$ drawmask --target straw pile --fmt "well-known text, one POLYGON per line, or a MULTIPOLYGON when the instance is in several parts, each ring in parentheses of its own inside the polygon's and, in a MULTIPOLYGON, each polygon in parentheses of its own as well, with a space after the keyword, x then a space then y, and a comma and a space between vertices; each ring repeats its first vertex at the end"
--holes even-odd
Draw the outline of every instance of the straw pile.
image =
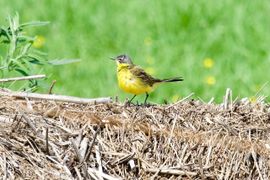
POLYGON ((0 104, 0 176, 6 179, 22 178, 29 179, 107 179, 111 180, 116 179, 200 179, 204 178, 211 179, 266 179, 270 177, 270 119, 269 106, 261 102, 251 102, 244 100, 220 104, 206 103, 195 100, 186 99, 170 105, 155 105, 148 107, 137 106, 133 105, 127 106, 117 103, 111 103, 92 105, 88 105, 49 101, 44 100, 18 99, 5 96, 1 96, 0 104))

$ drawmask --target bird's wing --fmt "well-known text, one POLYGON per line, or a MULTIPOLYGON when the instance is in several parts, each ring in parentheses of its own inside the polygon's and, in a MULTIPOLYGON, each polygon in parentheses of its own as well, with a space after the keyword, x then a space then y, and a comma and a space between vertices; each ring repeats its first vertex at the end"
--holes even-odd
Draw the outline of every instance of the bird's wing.
POLYGON ((149 85, 152 86, 155 82, 159 82, 161 80, 153 78, 152 76, 148 74, 141 68, 137 66, 130 66, 129 68, 131 73, 138 78, 140 78, 144 83, 149 85))

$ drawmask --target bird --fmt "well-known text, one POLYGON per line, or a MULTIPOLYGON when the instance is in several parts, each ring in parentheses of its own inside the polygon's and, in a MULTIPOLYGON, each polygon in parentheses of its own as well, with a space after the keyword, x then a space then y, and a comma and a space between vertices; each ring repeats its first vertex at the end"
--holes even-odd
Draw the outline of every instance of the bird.
POLYGON ((124 92, 129 93, 135 95, 130 99, 129 103, 133 102, 131 101, 138 95, 143 94, 147 95, 145 97, 144 103, 146 106, 149 95, 153 90, 155 90, 156 86, 162 83, 171 82, 177 82, 185 80, 181 77, 177 77, 164 79, 160 79, 152 77, 151 75, 145 72, 145 70, 138 66, 134 64, 129 56, 125 54, 123 54, 116 57, 109 58, 112 60, 116 61, 117 67, 117 73, 118 85, 124 92))

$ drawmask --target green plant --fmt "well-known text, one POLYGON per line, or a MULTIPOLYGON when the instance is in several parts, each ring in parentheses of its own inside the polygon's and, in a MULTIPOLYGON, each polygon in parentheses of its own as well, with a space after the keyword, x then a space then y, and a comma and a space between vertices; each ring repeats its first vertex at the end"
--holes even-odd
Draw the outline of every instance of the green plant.
MULTIPOLYGON (((16 72, 24 76, 32 75, 36 69, 33 65, 43 65, 48 64, 48 60, 46 58, 46 54, 31 47, 36 37, 26 35, 25 29, 29 27, 38 26, 43 26, 48 24, 50 22, 39 22, 39 21, 20 24, 19 19, 19 15, 17 14, 13 17, 8 17, 8 27, 0 27, 0 43, 5 45, 3 46, 4 52, 3 57, 0 53, 0 72, 2 78, 10 75, 16 72)), ((29 80, 28 86, 33 92, 38 86, 38 82, 35 80, 29 80)))

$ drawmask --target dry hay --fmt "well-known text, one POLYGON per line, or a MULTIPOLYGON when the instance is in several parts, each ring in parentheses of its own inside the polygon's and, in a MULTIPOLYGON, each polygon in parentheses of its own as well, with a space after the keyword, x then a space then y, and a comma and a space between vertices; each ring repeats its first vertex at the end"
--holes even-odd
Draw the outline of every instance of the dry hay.
POLYGON ((183 100, 171 105, 157 105, 148 107, 134 106, 129 107, 116 103, 93 105, 82 105, 66 103, 58 103, 51 101, 39 101, 18 99, 2 96, 0 100, 0 119, 1 123, 0 138, 0 176, 8 179, 21 178, 38 179, 42 178, 49 179, 137 179, 200 179, 204 178, 211 179, 266 179, 270 177, 270 156, 269 125, 270 121, 269 106, 261 102, 253 103, 246 100, 233 103, 228 106, 223 104, 204 103, 192 100, 183 100))

